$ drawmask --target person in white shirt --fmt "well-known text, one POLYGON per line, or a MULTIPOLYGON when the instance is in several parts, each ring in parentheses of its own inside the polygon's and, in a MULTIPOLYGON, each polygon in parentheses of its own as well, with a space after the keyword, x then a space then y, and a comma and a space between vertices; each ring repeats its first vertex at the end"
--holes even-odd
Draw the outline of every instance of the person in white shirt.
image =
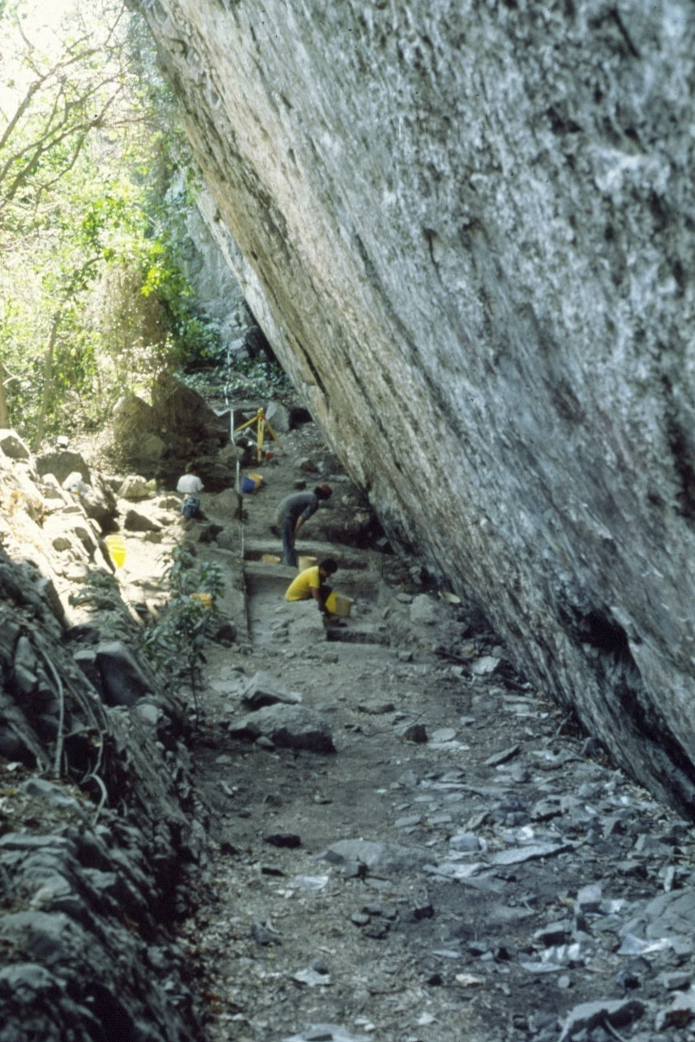
POLYGON ((198 465, 192 462, 187 465, 185 474, 180 477, 177 484, 177 491, 185 495, 181 507, 181 512, 185 518, 203 518, 200 508, 201 502, 198 494, 204 487, 203 483, 198 474, 198 465))

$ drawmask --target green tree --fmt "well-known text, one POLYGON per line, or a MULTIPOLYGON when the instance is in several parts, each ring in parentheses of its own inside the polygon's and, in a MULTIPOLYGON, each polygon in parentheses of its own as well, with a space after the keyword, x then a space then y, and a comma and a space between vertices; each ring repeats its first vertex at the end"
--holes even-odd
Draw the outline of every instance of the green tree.
POLYGON ((181 274, 181 200, 170 206, 170 187, 176 177, 187 197, 187 179, 175 173, 185 149, 170 95, 155 72, 153 48, 140 23, 118 0, 76 0, 72 9, 48 32, 29 33, 26 0, 10 0, 0 7, 0 26, 11 60, 0 54, 0 360, 4 369, 3 394, 16 426, 38 446, 48 432, 103 424, 104 407, 125 387, 145 395, 153 376, 164 366, 177 366, 191 352, 205 350, 210 333, 198 320, 190 290, 181 274))

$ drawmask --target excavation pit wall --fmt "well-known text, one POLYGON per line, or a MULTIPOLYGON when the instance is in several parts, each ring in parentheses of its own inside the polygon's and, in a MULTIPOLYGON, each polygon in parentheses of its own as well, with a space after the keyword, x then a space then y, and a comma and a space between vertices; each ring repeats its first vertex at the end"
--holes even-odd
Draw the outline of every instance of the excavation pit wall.
POLYGON ((285 599, 285 592, 297 573, 296 569, 263 560, 263 556, 272 556, 277 545, 256 547, 246 551, 244 566, 244 583, 250 643, 253 648, 266 648, 271 645, 300 654, 308 648, 327 641, 340 640, 365 644, 383 645, 389 643, 388 628, 381 617, 380 574, 381 556, 367 551, 357 556, 348 548, 325 544, 307 543, 305 554, 320 559, 330 556, 337 561, 339 568, 329 581, 331 588, 353 600, 350 616, 341 621, 341 626, 332 629, 325 627, 316 600, 289 602, 285 599))

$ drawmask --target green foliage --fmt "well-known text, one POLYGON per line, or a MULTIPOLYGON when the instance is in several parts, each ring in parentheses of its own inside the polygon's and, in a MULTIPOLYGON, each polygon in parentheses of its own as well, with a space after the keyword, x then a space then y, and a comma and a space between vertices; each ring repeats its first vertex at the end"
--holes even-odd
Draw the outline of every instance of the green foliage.
POLYGON ((199 713, 197 694, 202 668, 205 661, 204 649, 213 627, 220 619, 217 601, 224 587, 220 568, 212 562, 197 563, 194 548, 184 542, 169 553, 165 577, 170 590, 170 599, 160 620, 148 627, 143 637, 142 652, 170 685, 176 676, 182 675, 187 678, 193 697, 197 717, 199 713), (210 607, 194 595, 207 593, 211 600, 210 607))
POLYGON ((42 32, 26 18, 27 0, 9 0, 0 4, 0 26, 5 42, 0 70, 0 348, 12 424, 26 437, 102 427, 105 411, 125 389, 147 398, 153 377, 159 370, 214 356, 217 346, 216 332, 197 314, 191 289, 184 276, 185 212, 192 199, 185 168, 188 154, 172 97, 156 72, 153 46, 139 17, 127 14, 121 0, 77 0, 61 21, 42 12, 53 28, 42 32))
POLYGON ((100 570, 90 570, 86 574, 80 589, 76 592, 70 593, 68 599, 69 604, 76 606, 91 605, 98 609, 109 609, 121 604, 119 581, 111 574, 100 570))
POLYGON ((227 398, 276 399, 288 395, 293 388, 287 375, 277 362, 267 360, 251 359, 230 354, 219 362, 215 369, 181 371, 177 374, 184 383, 203 394, 210 385, 217 388, 222 384, 227 398))

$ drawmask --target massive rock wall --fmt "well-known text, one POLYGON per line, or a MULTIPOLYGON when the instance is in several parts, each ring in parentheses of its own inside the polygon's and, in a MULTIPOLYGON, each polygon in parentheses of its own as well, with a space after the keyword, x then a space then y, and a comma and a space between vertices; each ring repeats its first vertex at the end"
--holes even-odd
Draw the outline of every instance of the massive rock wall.
POLYGON ((634 774, 695 816, 692 566, 695 513, 693 286, 695 203, 693 198, 695 10, 689 0, 555 1, 324 0, 144 0, 142 5, 183 108, 188 132, 223 223, 239 245, 238 272, 256 317, 355 481, 367 490, 390 534, 480 602, 529 676, 577 713, 634 774))

